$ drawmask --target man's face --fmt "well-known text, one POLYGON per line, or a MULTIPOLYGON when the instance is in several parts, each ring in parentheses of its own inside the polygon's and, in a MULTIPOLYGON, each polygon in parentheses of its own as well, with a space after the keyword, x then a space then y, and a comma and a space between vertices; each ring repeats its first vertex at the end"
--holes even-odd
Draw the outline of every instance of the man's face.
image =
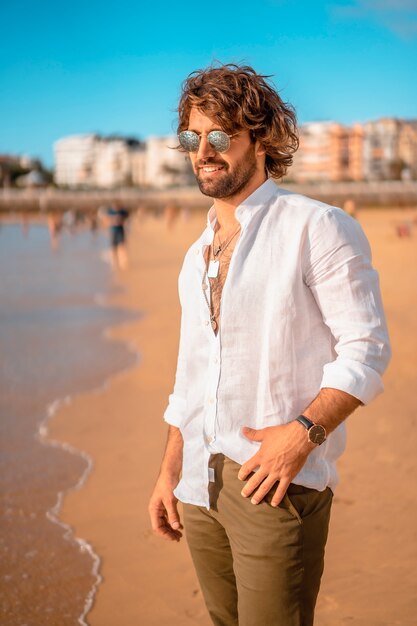
POLYGON ((263 160, 256 157, 256 145, 250 139, 249 131, 245 130, 232 137, 230 141, 230 148, 224 153, 218 153, 212 148, 207 140, 207 134, 213 130, 224 130, 219 125, 196 108, 191 108, 188 128, 201 136, 198 152, 190 153, 190 157, 194 172, 201 192, 210 197, 221 199, 229 199, 244 191, 259 174, 264 180, 265 176, 263 169, 263 160))

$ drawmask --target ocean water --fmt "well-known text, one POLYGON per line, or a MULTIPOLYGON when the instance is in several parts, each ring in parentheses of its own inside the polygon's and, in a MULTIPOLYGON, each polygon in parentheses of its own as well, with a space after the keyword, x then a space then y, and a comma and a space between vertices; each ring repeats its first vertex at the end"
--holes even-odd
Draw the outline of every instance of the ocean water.
POLYGON ((88 623, 86 616, 99 580, 99 556, 67 527, 59 523, 60 495, 84 481, 93 463, 86 455, 65 447, 47 444, 41 434, 46 422, 60 402, 69 400, 75 394, 101 386, 109 378, 137 361, 137 357, 125 344, 106 340, 105 329, 133 318, 135 314, 98 303, 118 288, 109 264, 102 261, 108 245, 106 232, 92 232, 86 229, 62 233, 58 246, 52 242, 46 223, 19 224, 0 222, 0 485, 1 499, 0 522, 0 623, 4 626, 63 626, 88 623))

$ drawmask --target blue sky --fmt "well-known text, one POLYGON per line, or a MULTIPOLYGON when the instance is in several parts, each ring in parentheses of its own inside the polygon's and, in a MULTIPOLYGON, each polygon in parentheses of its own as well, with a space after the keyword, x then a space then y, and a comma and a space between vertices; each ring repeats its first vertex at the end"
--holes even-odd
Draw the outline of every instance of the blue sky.
POLYGON ((295 106, 300 121, 334 119, 347 124, 385 116, 417 118, 417 0, 349 0, 338 2, 298 0, 260 0, 214 3, 179 2, 81 1, 36 3, 16 0, 1 7, 2 35, 0 39, 0 153, 28 154, 42 158, 50 166, 53 162, 52 144, 56 139, 69 134, 91 132, 129 134, 141 138, 170 133, 175 129, 175 110, 181 83, 188 73, 214 61, 251 63, 258 72, 274 75, 274 82, 283 97, 295 106))

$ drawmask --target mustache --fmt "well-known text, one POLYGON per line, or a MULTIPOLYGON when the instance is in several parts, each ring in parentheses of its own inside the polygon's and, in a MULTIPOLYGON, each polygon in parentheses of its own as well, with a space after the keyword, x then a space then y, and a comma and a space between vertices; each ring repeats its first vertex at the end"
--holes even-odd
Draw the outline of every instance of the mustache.
POLYGON ((209 157, 205 159, 201 159, 195 163, 196 167, 199 168, 206 166, 212 166, 217 165, 222 166, 226 166, 226 163, 222 160, 218 160, 214 158, 210 157, 209 157))

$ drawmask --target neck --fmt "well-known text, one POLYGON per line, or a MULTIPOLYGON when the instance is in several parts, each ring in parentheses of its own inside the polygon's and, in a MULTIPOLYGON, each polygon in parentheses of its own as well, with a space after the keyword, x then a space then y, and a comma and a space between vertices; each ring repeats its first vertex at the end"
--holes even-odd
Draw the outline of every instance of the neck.
POLYGON ((214 199, 214 206, 219 229, 227 232, 232 229, 237 227, 238 221, 235 216, 235 212, 237 207, 259 187, 268 179, 263 171, 261 176, 255 176, 251 179, 246 187, 239 193, 229 198, 214 199))

